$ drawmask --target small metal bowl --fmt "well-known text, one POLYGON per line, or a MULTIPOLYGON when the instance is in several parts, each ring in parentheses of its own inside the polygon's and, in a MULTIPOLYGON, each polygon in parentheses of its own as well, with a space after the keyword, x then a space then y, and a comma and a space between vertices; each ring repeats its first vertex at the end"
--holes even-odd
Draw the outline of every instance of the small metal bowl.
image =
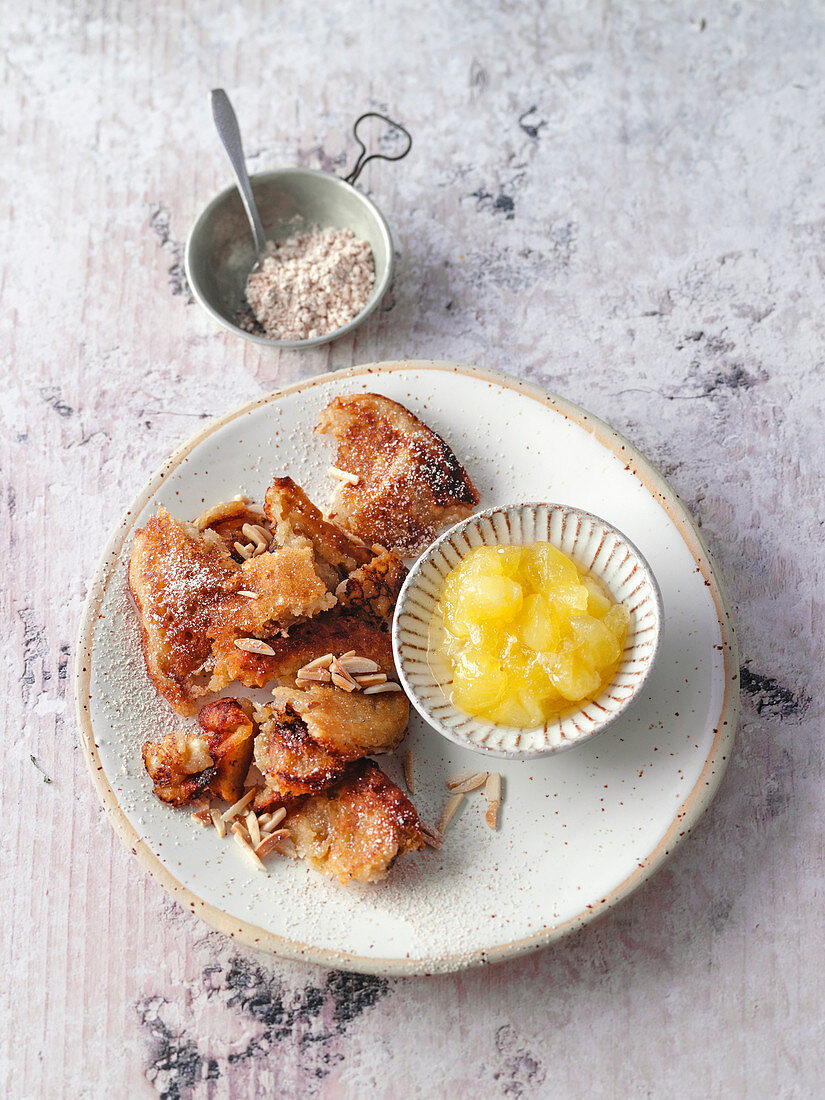
POLYGON ((312 227, 348 229, 371 245, 375 274, 372 293, 364 309, 344 327, 307 340, 279 340, 241 327, 241 319, 256 322, 245 296, 247 278, 257 260, 253 238, 238 188, 233 185, 220 192, 207 206, 192 227, 185 249, 185 272, 195 298, 217 322, 240 337, 259 344, 282 348, 312 348, 337 339, 357 327, 377 308, 392 281, 394 270, 394 249, 388 225, 376 205, 353 185, 364 166, 372 159, 399 160, 408 155, 413 141, 406 129, 385 116, 370 111, 355 121, 353 133, 362 151, 346 179, 318 170, 288 168, 257 174, 249 177, 268 241, 283 238, 312 227), (367 154, 366 146, 358 134, 358 126, 367 118, 379 118, 405 139, 400 152, 367 154))
POLYGON ((496 757, 530 759, 573 747, 607 728, 637 698, 652 669, 657 654, 662 624, 661 594, 651 568, 635 545, 607 521, 577 508, 551 503, 527 503, 489 509, 455 525, 426 550, 410 571, 398 598, 393 625, 393 647, 402 686, 423 718, 445 738, 465 748, 496 757), (604 583, 615 600, 632 611, 631 625, 617 672, 598 698, 579 706, 572 702, 568 711, 536 728, 506 727, 465 713, 453 704, 448 691, 453 675, 445 660, 428 652, 429 627, 447 574, 476 546, 531 545, 542 540, 551 543, 604 583))

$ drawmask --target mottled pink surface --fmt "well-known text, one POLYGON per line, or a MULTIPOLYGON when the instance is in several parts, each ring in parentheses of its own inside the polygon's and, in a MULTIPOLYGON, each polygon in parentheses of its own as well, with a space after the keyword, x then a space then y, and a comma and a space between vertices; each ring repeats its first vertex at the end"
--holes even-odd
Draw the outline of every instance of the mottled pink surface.
POLYGON ((2 402, 3 691, 5 845, 0 883, 4 907, 1 1082, 4 1096, 324 1097, 815 1096, 822 1089, 823 825, 822 687, 823 339, 825 240, 823 149, 825 13, 817 3, 597 5, 551 13, 544 3, 270 5, 172 0, 142 5, 26 0, 2 6, 0 341, 5 380, 2 402), (404 356, 447 358, 507 369, 582 403, 626 434, 663 470, 697 516, 728 581, 743 655, 744 716, 735 755, 714 807, 662 873, 613 915, 555 948, 492 969, 436 979, 381 981, 282 963, 240 948, 181 911, 117 842, 87 779, 70 697, 72 651, 87 582, 108 532, 153 468, 204 420, 278 385, 331 368, 404 356), (182 240, 201 206, 230 176, 209 119, 207 92, 223 84, 234 98, 253 169, 296 164, 342 171, 357 152, 348 129, 361 110, 386 109, 408 125, 417 144, 401 165, 370 164, 362 180, 389 219, 400 247, 396 285, 381 311, 351 337, 308 354, 267 352, 220 332, 190 299, 182 272, 182 240))

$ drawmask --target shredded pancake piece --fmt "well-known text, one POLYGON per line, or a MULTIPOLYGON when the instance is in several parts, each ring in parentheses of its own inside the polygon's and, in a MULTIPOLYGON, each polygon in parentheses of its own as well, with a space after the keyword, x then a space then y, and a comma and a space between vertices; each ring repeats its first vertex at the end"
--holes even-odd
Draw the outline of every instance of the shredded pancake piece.
POLYGON ((163 508, 136 534, 129 566, 129 585, 140 615, 146 668, 156 688, 180 713, 189 714, 194 710, 194 698, 206 692, 208 676, 199 676, 211 656, 211 644, 207 634, 211 614, 223 604, 240 568, 216 534, 203 535, 192 525, 173 520, 163 508))
POLYGON ((340 483, 333 498, 331 518, 370 544, 378 543, 407 555, 422 549, 440 529, 468 516, 479 501, 478 493, 453 452, 443 440, 402 405, 375 393, 338 396, 322 411, 316 431, 334 435, 338 447, 336 467, 349 472, 357 481, 340 483))
POLYGON ((255 743, 255 761, 270 791, 279 798, 289 798, 322 790, 344 771, 346 765, 366 755, 393 751, 403 738, 409 715, 409 704, 403 692, 370 696, 362 693, 349 693, 329 685, 311 684, 306 691, 290 688, 276 688, 273 692, 273 703, 256 708, 255 716, 261 731, 255 743))
POLYGON ((349 766, 339 782, 302 802, 288 812, 283 824, 289 829, 298 854, 318 872, 336 876, 343 885, 352 880, 367 883, 381 880, 401 853, 422 848, 426 842, 420 820, 411 802, 371 760, 360 760, 349 766))
POLYGON ((163 801, 179 806, 201 795, 210 795, 233 802, 240 797, 252 757, 255 728, 251 717, 236 700, 223 699, 204 706, 198 717, 200 729, 189 733, 180 732, 167 734, 160 742, 147 741, 142 748, 144 764, 154 784, 155 795, 163 801))

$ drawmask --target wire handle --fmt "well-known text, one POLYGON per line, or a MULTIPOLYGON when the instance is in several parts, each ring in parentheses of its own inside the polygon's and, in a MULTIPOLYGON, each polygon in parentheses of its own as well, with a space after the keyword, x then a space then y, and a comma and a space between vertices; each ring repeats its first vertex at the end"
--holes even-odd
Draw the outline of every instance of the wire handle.
POLYGON ((374 112, 368 112, 361 115, 356 121, 353 127, 353 135, 361 148, 361 152, 358 157, 353 168, 348 175, 344 178, 346 183, 353 184, 356 180, 367 163, 374 159, 383 159, 389 161, 398 161, 407 156, 412 147, 412 138, 406 128, 384 115, 374 112), (392 129, 401 133, 406 137, 406 146, 400 154, 390 155, 382 153, 373 153, 367 156, 367 149, 364 143, 358 135, 358 127, 366 118, 377 118, 387 123, 392 129))

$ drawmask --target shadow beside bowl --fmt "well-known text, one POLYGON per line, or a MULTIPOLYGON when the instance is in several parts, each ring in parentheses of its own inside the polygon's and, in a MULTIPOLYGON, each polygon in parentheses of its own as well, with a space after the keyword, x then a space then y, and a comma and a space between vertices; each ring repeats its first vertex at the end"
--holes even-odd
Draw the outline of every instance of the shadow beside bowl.
POLYGON ((372 294, 365 308, 348 325, 329 333, 306 340, 278 340, 240 328, 239 317, 246 308, 245 290, 247 278, 257 259, 253 237, 237 187, 227 187, 208 204, 191 229, 185 251, 185 272, 196 300, 219 323, 242 338, 260 344, 283 348, 310 348, 338 339, 359 325, 376 309, 393 279, 394 251, 388 225, 373 202, 341 178, 321 171, 306 169, 284 169, 252 175, 251 183, 268 241, 283 238, 311 227, 348 229, 371 246, 376 271, 372 294))

